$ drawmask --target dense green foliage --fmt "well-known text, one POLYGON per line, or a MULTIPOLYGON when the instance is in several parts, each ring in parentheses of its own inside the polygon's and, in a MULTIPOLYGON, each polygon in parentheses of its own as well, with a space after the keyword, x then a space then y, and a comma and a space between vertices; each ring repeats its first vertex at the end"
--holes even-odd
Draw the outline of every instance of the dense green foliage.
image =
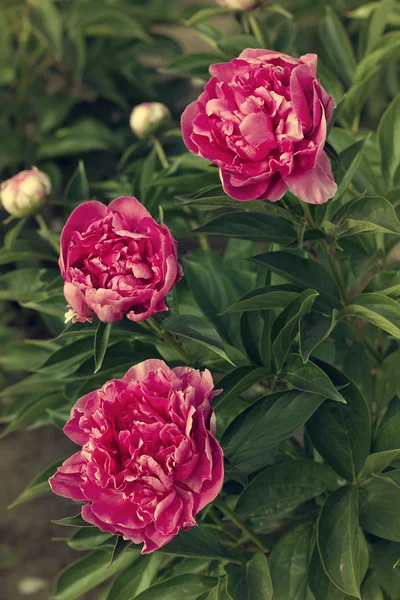
MULTIPOLYGON (((178 0, 3 0, 0 9, 0 171, 3 179, 34 164, 52 177, 53 196, 39 218, 12 220, 2 211, 0 361, 3 436, 25 427, 63 426, 76 399, 145 359, 161 357, 172 367, 182 363, 182 352, 191 366, 210 369, 224 392, 214 400, 219 439, 226 458, 226 475, 221 497, 198 516, 198 528, 179 534, 170 544, 149 556, 74 517, 59 522, 73 532, 67 543, 73 549, 90 551, 60 573, 53 598, 73 600, 110 578, 103 600, 174 600, 178 598, 212 600, 341 600, 352 597, 368 600, 400 599, 400 374, 400 215, 400 9, 396 1, 284 0, 237 15, 215 6, 191 6, 178 0), (223 194, 216 167, 186 151, 178 124, 180 113, 207 80, 209 64, 235 58, 244 48, 261 46, 296 55, 315 51, 320 57, 318 76, 337 104, 326 145, 339 189, 336 196, 321 207, 304 204, 289 192, 280 202, 256 201, 241 203, 223 194), (166 223, 177 239, 185 276, 167 299, 170 313, 156 316, 160 336, 146 323, 64 324, 65 302, 57 262, 58 235, 70 211, 83 201, 94 198, 106 202, 120 195, 135 195, 157 219, 166 223), (128 127, 131 107, 145 100, 164 101, 176 120, 155 142, 136 140, 128 127), (200 52, 183 51, 180 38, 188 47, 196 36, 207 46, 200 52)), ((50 491, 46 481, 58 465, 52 465, 32 481, 16 502, 23 503, 50 491)))

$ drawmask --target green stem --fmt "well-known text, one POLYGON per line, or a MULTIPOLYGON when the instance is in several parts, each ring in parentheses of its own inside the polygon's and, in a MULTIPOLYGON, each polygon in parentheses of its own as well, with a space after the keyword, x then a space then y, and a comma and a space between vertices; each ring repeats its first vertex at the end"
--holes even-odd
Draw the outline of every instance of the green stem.
POLYGON ((246 525, 220 498, 216 498, 213 503, 216 508, 217 508, 229 519, 249 538, 253 541, 260 550, 265 554, 269 552, 269 549, 265 547, 262 541, 259 536, 250 530, 246 525))
POLYGON ((261 48, 265 48, 268 46, 267 45, 260 27, 256 17, 254 14, 248 14, 247 16, 250 27, 253 34, 259 43, 261 48))
POLYGON ((170 165, 161 143, 160 142, 158 138, 153 138, 153 141, 154 147, 156 151, 160 161, 164 169, 168 169, 170 165))
POLYGON ((153 329, 157 334, 161 341, 165 342, 172 348, 177 352, 178 352, 185 362, 186 364, 190 364, 193 362, 188 355, 181 345, 177 343, 177 341, 167 331, 157 324, 156 320, 152 317, 146 320, 153 329))
POLYGON ((35 218, 40 228, 40 231, 44 239, 46 239, 53 248, 57 254, 60 254, 60 244, 55 238, 53 233, 48 226, 46 222, 41 214, 37 214, 35 218))

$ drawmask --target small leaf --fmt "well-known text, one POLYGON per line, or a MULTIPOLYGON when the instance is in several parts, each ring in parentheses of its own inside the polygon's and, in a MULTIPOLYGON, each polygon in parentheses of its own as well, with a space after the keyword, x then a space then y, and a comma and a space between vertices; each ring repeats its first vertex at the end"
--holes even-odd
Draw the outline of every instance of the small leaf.
POLYGON ((139 558, 129 567, 116 577, 105 599, 103 600, 129 600, 135 597, 149 587, 156 576, 161 565, 164 560, 163 554, 154 553, 149 556, 143 556, 139 558))
POLYGON ((280 378, 288 383, 295 388, 301 390, 319 394, 337 402, 346 403, 346 401, 334 386, 329 378, 324 371, 311 361, 305 364, 299 354, 291 354, 280 376, 280 378))
POLYGON ((333 219, 335 226, 335 237, 341 237, 355 235, 362 233, 390 233, 400 235, 400 225, 395 210, 388 200, 378 196, 376 197, 367 197, 357 198, 347 203, 335 214, 333 219))
POLYGON ((111 330, 112 323, 105 323, 100 321, 98 326, 96 330, 94 341, 94 354, 95 368, 94 373, 97 373, 101 369, 104 358, 106 352, 111 330))
POLYGON ((72 517, 68 517, 58 520, 53 520, 52 522, 58 525, 75 527, 79 528, 84 527, 93 527, 92 525, 85 521, 82 517, 80 513, 77 515, 72 517))
POLYGON ((134 597, 137 600, 176 600, 183 597, 186 600, 197 600, 201 595, 217 586, 218 582, 218 578, 201 575, 191 574, 187 574, 167 579, 153 585, 145 591, 134 597))
POLYGON ((8 507, 10 509, 20 504, 24 503, 48 493, 51 491, 48 483, 48 479, 53 476, 57 469, 57 467, 61 465, 64 459, 61 459, 51 464, 38 474, 27 486, 24 490, 8 507))
POLYGON ((362 489, 362 493, 360 497, 360 523, 364 530, 381 538, 398 542, 400 542, 400 514, 398 509, 400 500, 400 488, 387 481, 381 477, 373 477, 362 489))
POLYGON ((272 600, 273 595, 272 582, 266 558, 262 553, 256 553, 250 561, 243 565, 239 566, 229 562, 224 568, 227 575, 227 591, 232 600, 272 600))
POLYGON ((377 326, 396 338, 400 340, 400 304, 391 298, 380 293, 365 293, 357 297, 352 304, 350 304, 341 311, 341 316, 352 316, 364 319, 377 326))
POLYGON ((381 156, 381 166, 383 176, 389 190, 400 185, 400 175, 399 171, 400 161, 400 137, 398 133, 398 129, 400 121, 400 92, 394 99, 383 115, 380 122, 378 132, 378 138, 381 156))
POLYGON ((293 301, 299 297, 300 293, 286 289, 290 286, 270 286, 257 289, 247 293, 236 302, 227 308, 224 314, 252 311, 275 309, 276 308, 284 308, 293 301))
POLYGON ((222 405, 222 404, 237 398, 245 391, 268 375, 268 369, 251 366, 241 366, 230 372, 217 382, 216 388, 222 389, 222 393, 217 396, 212 403, 214 410, 222 405))
POLYGON ((305 363, 309 360, 310 356, 317 346, 325 340, 330 334, 336 323, 337 313, 334 309, 331 316, 327 317, 316 312, 312 312, 305 315, 301 318, 299 325, 299 346, 301 355, 304 363, 305 363))
POLYGON ((375 478, 376 477, 394 485, 398 488, 400 488, 400 469, 393 469, 393 470, 383 473, 385 474, 377 475, 374 474, 375 478))
POLYGON ((79 161, 78 166, 76 170, 68 182, 66 186, 64 195, 66 199, 74 203, 83 202, 89 199, 89 184, 87 179, 84 165, 84 161, 79 161))
POLYGON ((111 558, 110 563, 108 566, 108 568, 113 564, 122 556, 123 556, 130 546, 132 546, 132 542, 129 540, 124 540, 122 536, 117 536, 117 537, 111 558))
POLYGON ((67 545, 74 550, 83 551, 97 549, 100 545, 102 549, 111 549, 114 545, 114 540, 115 536, 111 533, 101 531, 95 527, 83 527, 74 533, 67 541, 67 545))
POLYGON ((184 557, 193 557, 220 558, 229 558, 227 551, 221 543, 219 538, 211 527, 201 526, 192 528, 187 531, 182 531, 177 535, 167 544, 159 549, 158 552, 184 557))
POLYGON ((358 575, 359 553, 358 524, 358 488, 346 486, 333 492, 328 498, 322 508, 317 527, 317 541, 322 562, 327 575, 342 592, 360 598, 358 575))
POLYGON ((227 361, 233 364, 226 354, 223 343, 217 332, 210 323, 201 318, 190 315, 177 315, 165 318, 162 325, 165 330, 174 334, 191 339, 205 346, 220 356, 227 361))
POLYGON ((393 462, 400 458, 400 449, 396 449, 373 453, 368 456, 359 474, 359 478, 368 478, 372 473, 377 474, 386 469, 393 462))
POLYGON ((209 77, 208 72, 210 64, 220 63, 223 59, 220 55, 202 52, 204 53, 188 53, 179 55, 173 59, 165 70, 169 72, 176 72, 182 75, 192 77, 199 77, 205 79, 209 77))

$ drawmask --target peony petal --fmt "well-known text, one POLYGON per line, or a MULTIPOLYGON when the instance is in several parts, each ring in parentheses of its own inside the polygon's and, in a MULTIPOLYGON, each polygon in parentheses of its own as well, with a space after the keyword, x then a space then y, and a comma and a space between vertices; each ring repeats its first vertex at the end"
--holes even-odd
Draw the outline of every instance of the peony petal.
POLYGON ((53 492, 58 495, 77 501, 86 501, 87 499, 81 489, 82 477, 86 463, 82 457, 81 452, 77 452, 69 458, 58 468, 56 473, 49 479, 49 484, 53 492))
POLYGON ((108 207, 112 212, 117 213, 120 217, 122 222, 126 228, 133 232, 135 231, 138 223, 141 219, 149 218, 153 221, 151 214, 147 210, 135 197, 124 196, 116 199, 111 202, 108 207))
POLYGON ((198 147, 192 140, 193 126, 193 122, 195 118, 200 112, 198 107, 198 103, 199 102, 195 101, 188 105, 182 114, 181 119, 181 127, 183 140, 188 149, 193 153, 196 154, 198 153, 198 147))
POLYGON ((292 192, 305 202, 313 204, 322 204, 334 196, 337 190, 337 186, 333 178, 331 164, 328 157, 325 152, 322 152, 316 165, 313 169, 306 171, 301 171, 293 173, 284 177, 285 182, 292 192))
POLYGON ((148 359, 130 368, 124 376, 122 381, 129 383, 131 381, 143 381, 147 377, 149 373, 155 372, 159 370, 169 375, 173 373, 172 372, 163 360, 155 359, 148 359))

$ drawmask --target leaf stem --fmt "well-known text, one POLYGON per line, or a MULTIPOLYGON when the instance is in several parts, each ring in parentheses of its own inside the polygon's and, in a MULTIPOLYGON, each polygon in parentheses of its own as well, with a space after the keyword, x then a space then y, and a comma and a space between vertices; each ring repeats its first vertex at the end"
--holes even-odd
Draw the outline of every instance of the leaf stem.
POLYGON ((164 169, 168 169, 170 165, 161 143, 158 138, 154 137, 153 140, 154 147, 161 163, 164 169))
POLYGON ((216 498, 213 503, 216 508, 217 508, 229 519, 249 538, 253 541, 260 550, 265 554, 269 552, 269 549, 265 547, 262 541, 257 534, 251 531, 241 519, 228 507, 226 503, 221 500, 220 498, 216 498))
POLYGON ((250 27, 252 32, 254 36, 260 44, 261 49, 262 48, 266 48, 268 46, 267 45, 260 27, 256 17, 254 14, 248 14, 247 16, 250 27))
POLYGON ((158 324, 154 318, 151 317, 147 319, 147 322, 153 329, 157 334, 161 341, 166 343, 177 352, 178 352, 185 362, 187 364, 192 364, 191 359, 181 345, 164 329, 160 326, 158 324))
POLYGON ((39 225, 40 231, 44 239, 46 239, 53 248, 57 254, 60 254, 60 245, 41 214, 37 214, 35 217, 38 225, 39 225))

